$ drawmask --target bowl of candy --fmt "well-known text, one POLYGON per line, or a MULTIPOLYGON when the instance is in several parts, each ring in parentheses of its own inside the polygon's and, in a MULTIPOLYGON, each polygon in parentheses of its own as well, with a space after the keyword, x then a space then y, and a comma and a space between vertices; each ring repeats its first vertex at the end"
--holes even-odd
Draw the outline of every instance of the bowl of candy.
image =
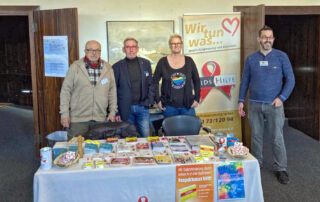
POLYGON ((80 156, 77 152, 68 151, 68 152, 60 154, 54 161, 54 164, 60 167, 68 167, 74 164, 79 160, 80 156))
POLYGON ((228 147, 227 151, 230 156, 236 158, 245 158, 247 157, 249 153, 249 149, 246 147, 241 144, 243 143, 237 142, 232 146, 228 147))

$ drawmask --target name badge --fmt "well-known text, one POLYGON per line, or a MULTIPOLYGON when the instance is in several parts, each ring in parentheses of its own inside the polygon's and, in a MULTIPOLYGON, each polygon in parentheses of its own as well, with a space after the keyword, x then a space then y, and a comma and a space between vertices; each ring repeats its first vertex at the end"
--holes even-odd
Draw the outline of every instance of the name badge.
POLYGON ((268 61, 259 61, 261 67, 262 66, 268 66, 268 61))
POLYGON ((150 76, 149 75, 149 72, 148 71, 144 71, 146 77, 150 76))
POLYGON ((101 80, 101 84, 103 85, 107 83, 109 81, 107 80, 109 79, 105 78, 101 80))

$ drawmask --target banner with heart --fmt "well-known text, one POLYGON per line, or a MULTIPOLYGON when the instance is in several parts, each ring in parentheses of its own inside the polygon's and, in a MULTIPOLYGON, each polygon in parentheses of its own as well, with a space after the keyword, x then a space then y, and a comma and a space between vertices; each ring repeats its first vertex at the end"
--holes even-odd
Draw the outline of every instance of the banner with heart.
POLYGON ((206 15, 206 18, 200 15, 192 16, 191 15, 183 16, 183 25, 184 47, 184 54, 191 54, 207 52, 212 52, 216 51, 223 50, 235 49, 240 48, 240 14, 213 14, 211 15, 206 15))
POLYGON ((239 18, 235 17, 231 20, 232 19, 228 18, 223 19, 221 24, 222 24, 223 29, 227 31, 229 33, 233 35, 231 36, 234 36, 238 29, 240 24, 240 22, 239 18))
POLYGON ((240 80, 240 70, 241 62, 240 58, 241 26, 241 14, 237 12, 233 13, 202 14, 196 15, 189 14, 183 16, 183 40, 184 54, 192 57, 197 67, 200 79, 200 95, 199 106, 195 108, 197 115, 205 126, 210 128, 213 133, 221 132, 234 134, 234 137, 241 139, 241 118, 238 113, 238 100, 240 80))

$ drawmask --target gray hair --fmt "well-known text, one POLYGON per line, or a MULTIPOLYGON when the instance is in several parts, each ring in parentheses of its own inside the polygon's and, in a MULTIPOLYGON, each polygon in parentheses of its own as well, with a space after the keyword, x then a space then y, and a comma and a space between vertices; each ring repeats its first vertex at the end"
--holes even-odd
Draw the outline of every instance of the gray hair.
POLYGON ((124 47, 127 41, 131 41, 131 40, 136 42, 137 46, 138 45, 138 41, 134 38, 133 37, 129 37, 125 39, 123 43, 124 47))

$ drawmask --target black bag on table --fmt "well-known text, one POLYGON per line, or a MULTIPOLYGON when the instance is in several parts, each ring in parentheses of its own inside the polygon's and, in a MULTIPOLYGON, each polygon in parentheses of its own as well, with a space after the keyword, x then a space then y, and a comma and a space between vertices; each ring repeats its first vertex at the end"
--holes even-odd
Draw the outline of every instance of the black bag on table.
POLYGON ((107 122, 105 123, 97 124, 91 127, 91 129, 86 133, 82 136, 86 139, 90 139, 94 140, 105 139, 109 137, 116 137, 120 138, 133 137, 139 137, 139 133, 137 132, 136 127, 132 124, 128 122, 107 122))

